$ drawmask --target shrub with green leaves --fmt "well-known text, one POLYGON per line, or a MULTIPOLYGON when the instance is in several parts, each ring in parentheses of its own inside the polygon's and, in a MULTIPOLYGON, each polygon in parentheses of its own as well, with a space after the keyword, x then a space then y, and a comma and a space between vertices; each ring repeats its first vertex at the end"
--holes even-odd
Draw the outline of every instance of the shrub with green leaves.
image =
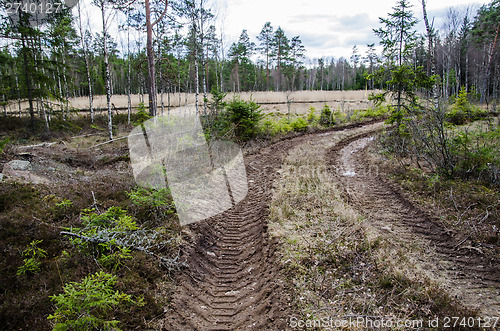
POLYGON ((490 181, 499 186, 498 171, 500 168, 500 130, 498 127, 496 130, 488 131, 475 130, 470 132, 467 130, 457 133, 450 142, 450 150, 455 160, 454 172, 463 177, 474 177, 490 181))
POLYGON ((151 220, 151 219, 164 221, 166 217, 175 213, 175 208, 169 188, 163 189, 147 189, 142 187, 138 187, 127 193, 130 200, 135 206, 137 208, 135 216, 140 219, 151 220))
POLYGON ((119 310, 131 305, 140 306, 144 305, 142 297, 134 300, 131 295, 115 290, 114 287, 117 281, 117 277, 111 274, 100 271, 86 277, 80 282, 73 282, 66 284, 63 288, 64 292, 58 295, 54 295, 49 298, 56 303, 56 311, 47 318, 55 322, 53 330, 120 330, 118 327, 120 321, 114 318, 114 311, 119 310))
POLYGON ((146 108, 143 102, 140 102, 138 106, 138 112, 134 115, 135 119, 133 123, 136 126, 141 124, 151 118, 151 117, 147 111, 146 112, 146 108))
POLYGON ((319 122, 323 125, 327 125, 327 126, 332 124, 332 113, 329 106, 326 104, 325 104, 322 109, 319 122))
POLYGON ((61 210, 65 211, 71 207, 73 206, 73 202, 71 200, 67 199, 62 199, 61 202, 55 204, 55 207, 61 210))
POLYGON ((36 273, 41 270, 40 265, 41 267, 41 260, 47 257, 47 252, 39 247, 38 246, 43 240, 33 240, 28 246, 22 253, 23 257, 24 257, 23 261, 23 265, 20 266, 17 271, 17 275, 29 273, 36 273))
POLYGON ((355 110, 353 116, 350 117, 354 121, 361 121, 365 119, 372 119, 382 118, 388 115, 389 111, 388 107, 386 106, 381 105, 377 105, 373 108, 369 108, 365 110, 355 110))
POLYGON ((10 138, 6 138, 6 139, 0 141, 0 153, 3 153, 3 150, 10 141, 10 138))
POLYGON ((63 199, 59 199, 59 202, 55 202, 54 206, 51 208, 53 212, 55 220, 56 219, 63 218, 75 212, 75 209, 72 201, 68 199, 62 198, 63 199))
POLYGON ((218 113, 223 110, 227 103, 223 99, 227 96, 227 92, 225 92, 217 86, 213 86, 211 90, 212 100, 208 100, 208 104, 209 108, 217 114, 218 113))
POLYGON ((307 116, 307 121, 311 124, 318 121, 319 120, 317 115, 315 113, 315 109, 312 105, 310 108, 309 106, 309 112, 307 116))
POLYGON ((93 227, 99 229, 103 228, 108 229, 119 231, 134 230, 138 229, 136 224, 132 217, 128 215, 126 211, 119 207, 114 206, 109 208, 109 209, 102 213, 98 213, 95 209, 86 209, 82 211, 81 218, 86 227, 93 227))
POLYGON ((247 101, 241 100, 241 98, 236 97, 226 104, 225 114, 226 118, 234 125, 234 132, 236 137, 241 140, 246 141, 254 137, 258 131, 258 124, 263 116, 260 110, 260 106, 253 101, 247 101))
POLYGON ((150 208, 167 207, 173 207, 172 197, 169 189, 147 189, 142 187, 138 187, 127 193, 130 200, 136 205, 150 208))
POLYGON ((268 116, 261 122, 260 126, 260 130, 261 134, 270 136, 274 136, 280 134, 285 134, 292 131, 292 127, 286 118, 283 118, 278 120, 272 117, 273 116, 268 116))
POLYGON ((294 118, 290 121, 290 125, 294 132, 295 131, 303 131, 307 129, 308 125, 308 121, 302 117, 299 116, 294 118))
POLYGON ((448 121, 454 124, 458 125, 462 125, 469 122, 476 120, 484 116, 485 112, 473 105, 468 101, 468 94, 465 88, 466 87, 462 87, 455 99, 455 101, 451 107, 450 111, 446 115, 448 121))

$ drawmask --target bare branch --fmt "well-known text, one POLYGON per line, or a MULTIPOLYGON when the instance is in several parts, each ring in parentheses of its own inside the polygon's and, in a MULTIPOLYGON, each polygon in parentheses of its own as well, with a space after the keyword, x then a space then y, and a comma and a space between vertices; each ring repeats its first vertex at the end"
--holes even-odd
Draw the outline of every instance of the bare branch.
POLYGON ((151 24, 152 28, 154 26, 163 18, 167 11, 168 5, 168 0, 165 0, 165 7, 163 12, 157 20, 151 24))

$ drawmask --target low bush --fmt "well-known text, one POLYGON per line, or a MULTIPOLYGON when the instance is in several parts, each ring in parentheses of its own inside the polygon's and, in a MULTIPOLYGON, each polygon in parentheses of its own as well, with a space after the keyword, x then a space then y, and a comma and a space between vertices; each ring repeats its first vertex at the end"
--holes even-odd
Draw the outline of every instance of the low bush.
POLYGON ((495 130, 489 131, 483 131, 478 129, 471 131, 465 130, 458 133, 450 140, 450 150, 454 158, 454 172, 458 175, 464 178, 471 178, 471 177, 488 181, 497 185, 500 185, 499 171, 500 167, 500 127, 495 130))
POLYGON ((99 213, 94 209, 87 209, 82 212, 81 218, 85 227, 82 230, 73 228, 69 230, 75 231, 79 231, 75 234, 75 238, 70 239, 84 254, 92 254, 103 266, 111 268, 115 270, 122 265, 124 260, 132 258, 130 249, 122 244, 121 239, 130 232, 139 229, 136 223, 131 216, 127 215, 126 211, 118 207, 112 207, 103 213, 99 213))
POLYGON ((319 119, 317 115, 315 113, 315 108, 311 106, 310 108, 309 106, 309 112, 307 116, 307 121, 311 124, 312 124, 319 121, 319 119))
POLYGON ((308 125, 308 121, 306 120, 302 117, 298 116, 299 117, 296 117, 290 121, 290 125, 293 131, 303 131, 307 129, 308 125))
POLYGON ((463 86, 458 95, 455 97, 455 101, 446 115, 448 121, 453 124, 457 125, 461 125, 477 120, 486 115, 486 113, 477 107, 471 104, 468 100, 468 93, 463 86))
POLYGON ((293 131, 297 132, 306 130, 309 125, 309 123, 305 118, 300 116, 296 116, 289 120, 286 118, 276 119, 275 117, 268 114, 264 120, 260 122, 259 131, 261 135, 271 136, 281 135, 293 131))
POLYGON ((159 221, 165 221, 168 216, 174 216, 176 210, 172 198, 169 188, 163 189, 148 189, 141 187, 137 187, 127 193, 128 196, 134 207, 133 210, 135 217, 144 222, 152 221, 153 223, 157 223, 159 221))
POLYGON ((328 126, 332 124, 333 122, 332 113, 329 106, 326 104, 325 104, 322 109, 319 121, 320 124, 328 126))
POLYGON ((141 124, 150 119, 151 117, 147 111, 143 102, 140 102, 138 106, 138 112, 134 114, 133 122, 134 126, 140 125, 141 124))
POLYGON ((378 119, 386 117, 389 113, 387 106, 379 105, 377 105, 373 108, 369 108, 365 110, 355 110, 353 115, 351 116, 351 120, 356 121, 361 121, 365 119, 378 119))
POLYGON ((121 292, 115 290, 114 287, 117 281, 117 277, 111 274, 100 271, 86 277, 80 282, 71 282, 63 287, 63 293, 51 296, 51 300, 56 302, 56 309, 54 313, 48 316, 48 320, 54 320, 54 330, 121 330, 117 327, 121 322, 115 318, 114 313, 117 310, 122 310, 131 305, 140 306, 144 305, 143 298, 133 299, 131 295, 121 292))
MULTIPOLYGON (((263 114, 261 113, 260 106, 253 101, 245 101, 238 97, 234 97, 230 102, 222 102, 222 100, 217 100, 213 101, 213 107, 219 107, 219 110, 210 115, 205 116, 202 120, 208 138, 222 138, 226 140, 247 141, 255 137, 259 133, 258 123, 263 118, 263 114)), ((223 97, 220 94, 218 98, 223 97)))
POLYGON ((271 136, 275 136, 281 134, 285 134, 291 131, 292 127, 291 128, 290 124, 286 118, 283 118, 279 120, 275 119, 272 117, 268 117, 262 121, 260 125, 260 133, 264 135, 271 136))
POLYGON ((261 107, 252 101, 244 101, 239 98, 235 98, 227 104, 225 112, 227 117, 234 126, 234 129, 236 137, 241 140, 246 141, 254 137, 258 131, 257 127, 260 120, 263 116, 259 108, 261 107))
POLYGON ((7 138, 0 141, 0 153, 3 153, 3 151, 6 146, 10 141, 10 138, 7 138))
POLYGON ((47 252, 37 246, 43 241, 41 240, 33 240, 28 246, 22 253, 23 257, 24 257, 23 261, 23 265, 20 266, 17 271, 17 275, 20 275, 28 273, 36 273, 41 270, 40 265, 41 267, 41 260, 47 257, 47 252))

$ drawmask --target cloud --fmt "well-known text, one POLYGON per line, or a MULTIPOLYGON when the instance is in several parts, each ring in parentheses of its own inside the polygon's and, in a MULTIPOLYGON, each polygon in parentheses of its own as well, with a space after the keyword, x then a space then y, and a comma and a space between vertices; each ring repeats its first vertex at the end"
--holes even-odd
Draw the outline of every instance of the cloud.
POLYGON ((321 21, 329 21, 335 16, 323 14, 298 14, 300 15, 295 15, 290 18, 288 22, 293 24, 298 23, 318 23, 321 21))
POLYGON ((377 21, 373 19, 366 13, 359 13, 361 14, 351 15, 345 15, 337 18, 337 24, 342 27, 351 28, 365 29, 368 27, 375 26, 377 25, 377 21))
POLYGON ((292 35, 299 35, 302 42, 305 45, 306 49, 311 48, 320 48, 318 49, 333 47, 337 46, 340 42, 338 36, 334 33, 323 33, 303 32, 295 31, 296 33, 292 35))
POLYGON ((373 34, 357 34, 348 37, 344 39, 342 44, 340 45, 346 47, 351 47, 355 45, 359 46, 373 43, 378 44, 379 40, 378 37, 373 34))
POLYGON ((378 21, 372 18, 366 13, 361 13, 361 14, 337 16, 338 15, 316 14, 301 14, 292 16, 288 21, 289 24, 308 24, 323 25, 326 27, 331 28, 337 31, 367 30, 367 29, 371 30, 371 27, 377 26, 378 21))

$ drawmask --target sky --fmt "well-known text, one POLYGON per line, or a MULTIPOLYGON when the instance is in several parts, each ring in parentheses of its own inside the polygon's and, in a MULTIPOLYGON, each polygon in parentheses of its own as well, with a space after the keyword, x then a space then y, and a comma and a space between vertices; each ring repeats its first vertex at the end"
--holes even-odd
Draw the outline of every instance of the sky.
MULTIPOLYGON (((333 57, 337 59, 340 57, 351 58, 353 45, 357 45, 360 54, 365 55, 367 44, 374 43, 380 53, 379 38, 373 32, 373 28, 380 28, 379 17, 386 17, 399 0, 260 0, 203 0, 217 16, 216 26, 223 34, 225 40, 226 52, 232 42, 236 42, 243 29, 247 30, 252 41, 258 43, 256 37, 260 32, 264 24, 269 21, 275 30, 279 25, 290 39, 295 36, 299 36, 306 49, 306 58, 313 59, 323 57, 333 57)), ((427 0, 427 7, 428 17, 430 21, 435 18, 434 27, 441 30, 449 8, 454 7, 464 13, 468 6, 475 12, 481 5, 491 3, 486 0, 427 0)), ((91 0, 80 0, 83 12, 90 12, 88 23, 94 31, 101 31, 101 18, 99 9, 89 4, 91 0)), ((125 33, 117 27, 116 18, 111 18, 112 25, 109 33, 116 38, 120 52, 124 47, 125 33)), ((414 14, 420 22, 416 29, 423 33, 425 29, 422 20, 422 9, 420 0, 410 0, 414 14)), ((131 36, 132 40, 145 39, 144 35, 140 36, 136 34, 131 36)))
MULTIPOLYGON (((288 38, 299 35, 307 51, 306 55, 310 58, 331 57, 339 58, 341 56, 348 58, 352 55, 352 47, 356 44, 362 55, 366 50, 366 44, 374 43, 378 45, 379 39, 371 29, 380 27, 379 17, 386 17, 398 1, 396 0, 263 0, 217 0, 217 5, 223 19, 224 32, 229 40, 236 40, 243 29, 247 29, 252 41, 257 42, 256 38, 265 23, 269 21, 275 29, 279 26, 284 30, 288 38)), ((491 1, 471 0, 426 0, 429 21, 436 17, 434 26, 439 29, 443 23, 438 17, 445 18, 449 7, 457 6, 463 10, 469 5, 476 9, 491 1)), ((416 17, 422 20, 422 9, 420 0, 410 0, 416 17)), ((423 32, 424 26, 422 21, 418 28, 423 32)))

